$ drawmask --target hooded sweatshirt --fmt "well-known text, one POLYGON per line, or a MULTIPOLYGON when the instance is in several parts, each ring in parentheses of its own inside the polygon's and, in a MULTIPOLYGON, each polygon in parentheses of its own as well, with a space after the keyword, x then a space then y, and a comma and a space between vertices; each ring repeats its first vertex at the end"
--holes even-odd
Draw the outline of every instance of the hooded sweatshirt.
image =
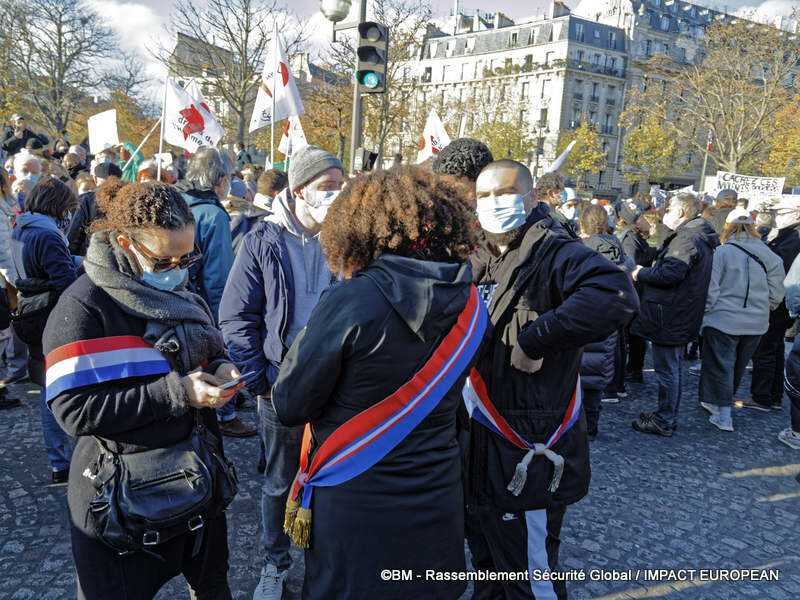
POLYGON ((330 286, 331 278, 330 269, 321 247, 318 234, 312 237, 306 233, 293 214, 290 207, 295 201, 289 198, 288 191, 284 190, 275 199, 272 206, 274 214, 267 219, 279 225, 289 234, 284 236, 291 264, 295 294, 293 317, 288 325, 285 342, 287 347, 291 346, 298 333, 304 328, 323 291, 330 286))

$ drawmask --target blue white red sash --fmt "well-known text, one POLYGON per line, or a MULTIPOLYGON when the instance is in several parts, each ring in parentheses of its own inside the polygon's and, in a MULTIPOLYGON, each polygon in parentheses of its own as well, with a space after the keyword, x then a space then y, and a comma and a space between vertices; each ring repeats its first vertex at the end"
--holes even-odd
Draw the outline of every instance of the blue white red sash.
MULTIPOLYGON (((290 503, 300 502, 300 508, 309 510, 313 487, 338 485, 366 471, 389 453, 434 409, 453 386, 457 385, 478 349, 488 322, 487 310, 473 285, 467 304, 453 327, 420 371, 392 395, 355 416, 337 428, 316 451, 310 465, 307 460, 310 441, 310 428, 306 427, 301 455, 301 468, 290 493, 290 503)), ((287 530, 291 533, 295 519, 291 511, 297 512, 298 507, 290 504, 287 511, 287 530)), ((306 512, 302 518, 308 521, 311 515, 306 512)))
POLYGON ((507 488, 515 495, 519 495, 526 480, 527 466, 535 455, 543 455, 554 463, 554 474, 550 489, 552 493, 557 489, 563 469, 563 458, 553 452, 551 448, 578 420, 582 403, 580 382, 579 378, 561 424, 545 444, 530 443, 517 433, 500 414, 490 399, 485 382, 479 372, 473 368, 462 392, 464 403, 470 417, 519 448, 528 451, 523 459, 517 467, 514 478, 507 488))
POLYGON ((46 356, 46 379, 45 396, 47 403, 66 390, 131 377, 165 374, 170 372, 171 368, 161 352, 149 345, 143 338, 136 336, 115 336, 69 343, 54 350, 46 356))

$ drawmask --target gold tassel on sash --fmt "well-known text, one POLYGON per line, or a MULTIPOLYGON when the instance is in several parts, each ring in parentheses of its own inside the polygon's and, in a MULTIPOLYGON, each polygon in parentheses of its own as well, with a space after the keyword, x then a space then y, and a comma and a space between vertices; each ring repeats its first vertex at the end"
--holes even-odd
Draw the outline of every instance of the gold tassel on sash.
POLYGON ((292 499, 291 496, 287 499, 285 517, 283 528, 284 532, 291 537, 296 517, 300 506, 300 502, 292 499))
POLYGON ((296 546, 300 548, 308 548, 310 543, 312 519, 312 512, 310 508, 299 508, 296 515, 290 535, 296 546))

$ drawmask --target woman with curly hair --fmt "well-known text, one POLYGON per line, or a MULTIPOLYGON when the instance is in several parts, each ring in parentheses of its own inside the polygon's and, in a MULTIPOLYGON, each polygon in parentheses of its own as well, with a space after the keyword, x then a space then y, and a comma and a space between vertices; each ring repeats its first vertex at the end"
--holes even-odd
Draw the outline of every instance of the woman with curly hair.
POLYGON ((201 258, 194 240, 194 218, 181 194, 173 186, 157 183, 128 183, 116 179, 99 189, 96 199, 103 218, 95 224, 84 264, 86 271, 60 298, 44 331, 44 348, 47 356, 46 401, 59 424, 78 440, 69 470, 67 498, 70 512, 72 548, 80 600, 97 600, 113 598, 148 600, 172 577, 183 574, 195 599, 229 600, 227 531, 224 510, 231 498, 230 488, 220 486, 219 468, 224 456, 215 409, 228 403, 242 384, 222 388, 223 383, 240 377, 236 368, 226 360, 223 339, 203 298, 185 289, 189 267, 201 258), (194 489, 204 494, 202 503, 185 501, 194 489), (119 470, 121 464, 137 464, 137 469, 119 470))
POLYGON ((300 474, 291 491, 285 528, 306 551, 304 598, 458 598, 465 584, 421 579, 399 583, 381 581, 381 569, 460 571, 464 569, 462 488, 455 416, 464 378, 485 327, 485 311, 471 282, 471 270, 466 259, 475 244, 476 235, 466 189, 453 178, 436 175, 416 167, 398 167, 364 176, 349 184, 331 207, 322 229, 322 244, 333 272, 345 279, 325 292, 287 355, 271 396, 278 416, 286 426, 308 423, 300 474), (418 400, 429 392, 434 401, 418 400))

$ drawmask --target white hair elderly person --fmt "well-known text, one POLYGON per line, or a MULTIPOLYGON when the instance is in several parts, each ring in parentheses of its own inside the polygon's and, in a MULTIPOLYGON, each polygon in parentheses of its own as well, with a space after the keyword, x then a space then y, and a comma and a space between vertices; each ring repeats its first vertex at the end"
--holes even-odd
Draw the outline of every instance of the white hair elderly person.
POLYGON ((701 406, 710 412, 709 422, 724 431, 733 431, 731 408, 734 393, 757 346, 762 335, 768 331, 770 312, 780 305, 784 297, 783 279, 785 275, 781 259, 762 242, 756 230, 753 217, 746 209, 737 207, 728 213, 721 238, 722 244, 714 253, 712 270, 702 327, 703 347, 699 394, 701 406))
MULTIPOLYGON (((189 278, 195 289, 208 303, 214 318, 218 322, 219 306, 228 276, 233 265, 234 255, 228 215, 223 207, 222 200, 228 198, 231 188, 233 163, 229 155, 217 149, 202 147, 188 161, 185 179, 177 184, 195 219, 195 240, 202 253, 202 260, 189 271, 189 278)), ((222 435, 234 437, 249 437, 257 434, 257 428, 242 422, 236 415, 234 403, 230 403, 218 411, 222 435)))
POLYGON ((40 160, 34 155, 24 152, 20 152, 13 157, 13 171, 15 176, 15 180, 28 179, 35 185, 41 173, 42 167, 40 160))

